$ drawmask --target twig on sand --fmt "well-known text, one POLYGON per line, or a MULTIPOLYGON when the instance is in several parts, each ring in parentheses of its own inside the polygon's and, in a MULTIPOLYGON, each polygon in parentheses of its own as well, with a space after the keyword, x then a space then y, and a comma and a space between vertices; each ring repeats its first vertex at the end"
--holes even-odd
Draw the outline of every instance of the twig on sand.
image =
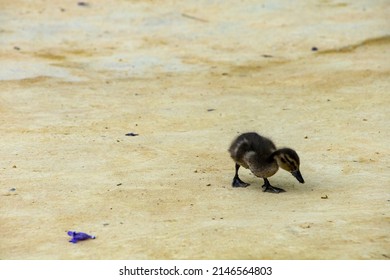
POLYGON ((194 20, 202 22, 208 22, 207 20, 196 17, 183 13, 181 15, 184 17, 194 20))

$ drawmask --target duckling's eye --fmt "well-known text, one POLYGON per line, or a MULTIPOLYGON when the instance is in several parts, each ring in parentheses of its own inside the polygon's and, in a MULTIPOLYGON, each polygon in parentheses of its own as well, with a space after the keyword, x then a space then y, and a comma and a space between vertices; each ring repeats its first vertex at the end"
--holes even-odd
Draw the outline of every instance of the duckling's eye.
POLYGON ((287 162, 285 158, 281 157, 281 161, 286 164, 287 164, 287 162))
POLYGON ((294 162, 292 165, 293 170, 298 170, 297 166, 294 162))

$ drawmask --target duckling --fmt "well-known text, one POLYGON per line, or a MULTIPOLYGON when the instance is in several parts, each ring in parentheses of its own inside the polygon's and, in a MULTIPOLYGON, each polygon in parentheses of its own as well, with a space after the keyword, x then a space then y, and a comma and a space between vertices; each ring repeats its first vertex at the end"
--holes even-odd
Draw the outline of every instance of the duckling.
POLYGON ((254 132, 250 132, 239 135, 232 143, 228 151, 235 162, 235 175, 232 184, 233 187, 248 187, 250 184, 243 182, 238 175, 238 171, 241 166, 251 171, 257 177, 263 178, 264 184, 262 187, 264 192, 276 193, 285 192, 285 190, 271 185, 267 178, 273 176, 278 171, 279 167, 291 173, 300 183, 304 183, 304 180, 299 170, 300 160, 297 153, 293 150, 289 148, 285 148, 277 149, 273 142, 269 139, 254 132))

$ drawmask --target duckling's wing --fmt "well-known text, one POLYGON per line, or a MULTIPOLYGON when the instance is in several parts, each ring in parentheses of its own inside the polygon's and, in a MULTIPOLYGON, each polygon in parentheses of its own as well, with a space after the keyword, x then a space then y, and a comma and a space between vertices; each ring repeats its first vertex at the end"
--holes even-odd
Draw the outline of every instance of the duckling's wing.
POLYGON ((255 151, 257 155, 261 157, 268 158, 276 149, 276 147, 274 143, 269 139, 265 137, 258 135, 256 136, 250 136, 251 150, 255 151))
POLYGON ((272 141, 253 132, 251 132, 242 134, 235 139, 231 145, 229 149, 232 158, 236 161, 241 162, 245 154, 252 151, 256 153, 259 157, 268 157, 271 153, 277 149, 272 141))
POLYGON ((236 162, 240 162, 243 158, 246 152, 250 151, 251 148, 248 140, 241 135, 235 139, 232 143, 229 149, 229 152, 231 156, 236 162))

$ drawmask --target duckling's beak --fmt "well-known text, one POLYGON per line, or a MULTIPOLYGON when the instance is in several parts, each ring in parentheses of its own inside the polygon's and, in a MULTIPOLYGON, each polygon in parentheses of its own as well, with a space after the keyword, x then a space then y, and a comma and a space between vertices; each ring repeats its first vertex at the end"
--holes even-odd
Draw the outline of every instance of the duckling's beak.
POLYGON ((291 173, 300 183, 304 183, 304 180, 299 170, 295 170, 297 171, 292 171, 291 173))

